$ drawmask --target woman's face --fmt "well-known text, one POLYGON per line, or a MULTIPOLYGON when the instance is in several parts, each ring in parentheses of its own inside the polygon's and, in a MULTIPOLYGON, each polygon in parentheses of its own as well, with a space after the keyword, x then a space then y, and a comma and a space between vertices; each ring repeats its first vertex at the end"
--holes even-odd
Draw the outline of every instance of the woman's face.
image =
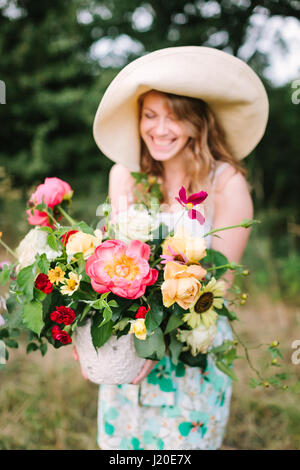
POLYGON ((171 108, 165 95, 156 91, 150 91, 144 98, 141 114, 140 125, 140 134, 148 149, 151 155, 155 160, 164 161, 168 160, 179 154, 183 149, 187 143, 189 136, 185 123, 177 118, 171 108))

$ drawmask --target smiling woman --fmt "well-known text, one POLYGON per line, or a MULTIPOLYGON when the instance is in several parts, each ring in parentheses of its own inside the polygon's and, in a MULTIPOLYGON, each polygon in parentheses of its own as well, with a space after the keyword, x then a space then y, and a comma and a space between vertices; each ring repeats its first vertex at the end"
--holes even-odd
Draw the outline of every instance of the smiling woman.
MULTIPOLYGON (((264 132, 268 113, 268 104, 265 91, 259 79, 245 63, 223 52, 209 48, 192 46, 166 49, 143 56, 130 64, 121 71, 108 88, 98 108, 94 123, 94 137, 102 152, 116 163, 110 171, 109 194, 114 214, 118 211, 121 198, 126 198, 129 209, 134 200, 134 181, 130 171, 141 171, 149 176, 156 176, 161 184, 166 210, 158 212, 158 219, 173 230, 175 220, 170 218, 170 203, 174 202, 174 213, 182 211, 181 200, 186 204, 193 193, 200 195, 203 189, 210 195, 205 200, 205 226, 191 219, 183 221, 191 236, 199 239, 212 228, 239 225, 244 218, 252 218, 253 208, 244 170, 240 162, 258 143, 264 132), (182 185, 187 189, 186 193, 178 193, 182 185), (187 225, 188 221, 196 224, 187 225)), ((99 425, 98 444, 103 449, 217 449, 221 446, 229 413, 231 396, 231 379, 218 369, 214 360, 209 356, 206 368, 188 366, 179 360, 175 365, 167 353, 160 362, 147 360, 130 384, 114 385, 100 385, 98 419, 99 425)), ((206 308, 205 327, 214 338, 213 346, 218 346, 227 340, 232 341, 232 334, 227 317, 214 317, 212 297, 227 282, 230 287, 231 279, 225 278, 216 284, 211 283, 186 318, 187 324, 198 323, 199 310, 206 308)), ((206 247, 220 251, 231 261, 240 261, 249 236, 249 229, 229 229, 219 238, 206 238, 206 247)), ((164 298, 171 305, 176 294, 179 299, 194 295, 197 287, 179 276, 175 284, 166 279, 171 266, 176 272, 191 269, 173 260, 165 271, 164 298)), ((197 330, 197 337, 191 337, 190 330, 186 330, 190 344, 196 347, 204 331, 197 330)))

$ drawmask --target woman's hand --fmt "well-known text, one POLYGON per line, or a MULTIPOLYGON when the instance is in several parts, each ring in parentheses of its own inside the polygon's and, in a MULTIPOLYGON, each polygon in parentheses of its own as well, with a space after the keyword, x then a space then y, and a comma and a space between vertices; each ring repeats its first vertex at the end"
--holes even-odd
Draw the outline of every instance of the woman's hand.
MULTIPOLYGON (((73 352, 73 357, 75 360, 76 361, 80 360, 79 359, 77 351, 75 346, 74 345, 73 352)), ((84 378, 84 379, 88 381, 89 380, 87 376, 84 374, 82 370, 81 369, 81 373, 84 378)))
POLYGON ((131 383, 136 385, 141 383, 142 380, 146 377, 147 377, 154 367, 158 362, 159 361, 147 360, 146 361, 139 373, 131 383))

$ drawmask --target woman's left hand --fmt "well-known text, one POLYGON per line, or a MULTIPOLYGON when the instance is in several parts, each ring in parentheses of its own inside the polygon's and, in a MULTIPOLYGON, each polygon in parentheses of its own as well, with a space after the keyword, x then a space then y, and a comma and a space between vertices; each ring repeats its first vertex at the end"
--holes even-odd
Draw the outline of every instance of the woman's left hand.
POLYGON ((144 378, 148 376, 148 375, 154 367, 158 362, 159 361, 147 360, 146 361, 142 368, 138 374, 135 378, 131 383, 136 385, 141 383, 141 382, 144 378))

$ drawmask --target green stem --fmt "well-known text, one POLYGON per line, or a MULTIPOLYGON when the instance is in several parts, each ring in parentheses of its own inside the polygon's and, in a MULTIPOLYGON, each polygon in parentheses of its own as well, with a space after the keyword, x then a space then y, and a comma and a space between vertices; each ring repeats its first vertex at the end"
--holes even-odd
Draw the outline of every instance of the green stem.
POLYGON ((11 248, 0 238, 0 243, 14 258, 18 260, 18 258, 11 248))
POLYGON ((226 268, 231 269, 235 269, 239 267, 242 267, 242 265, 236 265, 233 267, 232 268, 231 264, 224 264, 226 265, 217 266, 209 268, 206 269, 207 272, 212 271, 219 269, 226 268))
POLYGON ((240 227, 248 228, 253 224, 257 223, 259 222, 255 220, 254 219, 250 225, 246 227, 244 223, 242 222, 241 224, 225 227, 214 229, 210 231, 205 234, 204 233, 204 238, 205 237, 212 234, 217 232, 240 227))
POLYGON ((62 207, 58 205, 57 207, 61 213, 70 224, 72 226, 77 225, 77 222, 70 216, 69 215, 62 207))
POLYGON ((230 326, 233 332, 240 344, 243 348, 245 353, 246 359, 250 367, 256 374, 261 381, 264 382, 264 378, 262 377, 260 373, 253 365, 250 358, 248 351, 248 349, 238 335, 232 325, 232 323, 230 323, 230 326))

